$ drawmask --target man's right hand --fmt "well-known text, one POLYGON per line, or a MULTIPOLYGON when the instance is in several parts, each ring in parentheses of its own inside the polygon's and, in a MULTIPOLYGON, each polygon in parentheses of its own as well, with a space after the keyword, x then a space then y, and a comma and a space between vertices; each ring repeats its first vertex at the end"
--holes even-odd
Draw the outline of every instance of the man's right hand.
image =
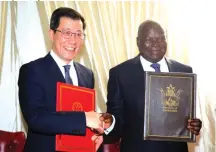
POLYGON ((101 122, 100 118, 102 115, 102 114, 92 111, 88 112, 85 112, 86 120, 86 126, 92 129, 94 129, 99 130, 103 132, 103 129, 104 131, 102 120, 101 122))
POLYGON ((107 113, 102 113, 102 116, 100 118, 101 121, 103 121, 103 125, 104 129, 106 129, 110 127, 113 122, 113 118, 111 114, 107 113))
POLYGON ((113 116, 111 114, 107 113, 102 113, 100 118, 100 122, 101 120, 103 125, 103 130, 93 129, 94 132, 98 135, 102 135, 104 133, 104 129, 105 130, 111 126, 113 122, 113 116))

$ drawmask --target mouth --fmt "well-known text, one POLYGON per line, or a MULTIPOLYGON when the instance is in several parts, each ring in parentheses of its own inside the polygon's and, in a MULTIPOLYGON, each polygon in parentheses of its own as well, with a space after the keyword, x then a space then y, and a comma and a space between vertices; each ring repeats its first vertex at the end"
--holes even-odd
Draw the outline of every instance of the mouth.
POLYGON ((153 51, 152 52, 153 55, 156 55, 161 52, 159 50, 155 50, 153 51))
POLYGON ((76 48, 74 47, 68 47, 64 46, 64 49, 68 51, 75 51, 76 48))

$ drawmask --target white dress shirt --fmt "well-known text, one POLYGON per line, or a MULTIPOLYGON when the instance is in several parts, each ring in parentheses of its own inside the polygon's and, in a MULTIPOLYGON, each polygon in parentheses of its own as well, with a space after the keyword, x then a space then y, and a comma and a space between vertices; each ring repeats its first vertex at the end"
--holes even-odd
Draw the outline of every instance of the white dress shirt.
MULTIPOLYGON (((155 69, 152 67, 151 66, 152 63, 148 61, 141 56, 140 57, 141 64, 145 72, 146 71, 153 71, 154 73, 155 69)), ((163 72, 169 72, 168 66, 166 61, 165 58, 163 58, 158 62, 156 63, 160 64, 160 71, 163 72)))
MULTIPOLYGON (((50 53, 50 54, 57 64, 62 73, 62 74, 64 77, 65 79, 65 70, 63 66, 67 65, 59 56, 58 57, 52 49, 50 53)), ((74 66, 73 60, 69 63, 67 64, 70 65, 71 65, 69 72, 70 74, 71 80, 72 78, 73 85, 78 86, 78 78, 77 73, 74 66)))
MULTIPOLYGON (((152 63, 148 61, 144 58, 141 56, 140 57, 141 64, 142 66, 144 71, 150 71, 154 72, 156 70, 152 67, 151 66, 152 63)), ((169 72, 168 66, 166 61, 165 58, 163 58, 158 62, 156 63, 160 64, 160 71, 163 72, 169 72)), ((115 125, 115 118, 113 115, 113 120, 114 120, 112 124, 109 128, 105 130, 105 134, 109 134, 113 129, 115 125)))

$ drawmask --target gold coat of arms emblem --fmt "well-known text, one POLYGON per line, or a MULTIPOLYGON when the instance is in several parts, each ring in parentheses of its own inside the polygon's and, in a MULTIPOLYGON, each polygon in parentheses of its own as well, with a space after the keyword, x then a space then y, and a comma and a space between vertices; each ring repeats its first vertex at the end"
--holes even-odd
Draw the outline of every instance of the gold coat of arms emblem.
POLYGON ((182 89, 175 90, 177 89, 171 84, 170 85, 165 88, 167 89, 159 88, 161 89, 156 88, 161 92, 161 100, 163 107, 163 111, 166 112, 177 112, 180 100, 180 96, 183 91, 182 89))

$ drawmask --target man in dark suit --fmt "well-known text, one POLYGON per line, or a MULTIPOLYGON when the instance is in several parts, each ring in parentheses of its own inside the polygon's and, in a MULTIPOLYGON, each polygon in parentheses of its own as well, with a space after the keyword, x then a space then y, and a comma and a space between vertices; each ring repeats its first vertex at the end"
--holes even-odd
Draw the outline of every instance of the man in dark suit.
MULTIPOLYGON (((121 138, 121 142, 120 151, 125 152, 188 152, 187 143, 185 142, 152 141, 143 140, 144 102, 144 71, 179 72, 192 73, 192 68, 188 66, 173 60, 170 60, 164 57, 167 49, 167 45, 163 29, 159 24, 153 21, 149 20, 144 22, 140 25, 138 30, 137 45, 139 49, 140 54, 134 58, 124 62, 111 69, 109 74, 107 102, 107 112, 113 115, 115 119, 114 122, 115 124, 113 130, 109 134, 109 136, 114 137, 121 138)), ((201 128, 201 121, 198 119, 188 120, 188 127, 193 134, 198 135, 201 128)))
MULTIPOLYGON (((56 86, 57 82, 62 82, 93 89, 94 87, 94 79, 93 72, 89 69, 73 61, 73 60, 79 52, 84 40, 84 31, 86 26, 85 21, 81 14, 70 8, 63 8, 59 8, 54 11, 51 17, 49 35, 52 42, 52 50, 44 57, 23 65, 20 69, 18 84, 19 88, 19 97, 22 113, 27 123, 28 127, 27 139, 24 150, 26 152, 55 152, 55 138, 56 134, 64 134, 82 136, 86 134, 86 127, 103 131, 102 123, 100 119, 102 115, 93 111, 89 112, 56 112, 56 86)), ((96 149, 98 148, 103 139, 102 137, 94 136, 92 138, 96 143, 96 149)))

